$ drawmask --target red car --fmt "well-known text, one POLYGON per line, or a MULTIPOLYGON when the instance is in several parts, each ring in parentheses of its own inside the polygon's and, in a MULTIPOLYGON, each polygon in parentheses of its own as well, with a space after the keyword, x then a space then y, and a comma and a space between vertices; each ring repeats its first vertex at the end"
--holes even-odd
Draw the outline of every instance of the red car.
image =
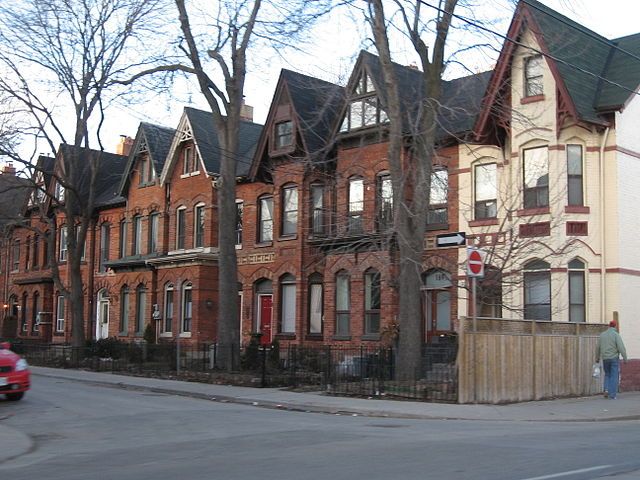
POLYGON ((7 342, 0 342, 0 395, 5 394, 8 400, 17 401, 21 399, 26 391, 30 388, 30 373, 28 364, 24 359, 10 350, 10 344, 7 342))

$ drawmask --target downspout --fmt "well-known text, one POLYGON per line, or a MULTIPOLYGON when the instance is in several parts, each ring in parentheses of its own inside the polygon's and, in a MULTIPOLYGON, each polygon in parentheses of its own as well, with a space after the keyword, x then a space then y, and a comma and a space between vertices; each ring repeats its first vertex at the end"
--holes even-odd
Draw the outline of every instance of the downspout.
POLYGON ((601 315, 601 322, 605 322, 606 318, 606 246, 605 211, 605 177, 604 158, 605 148, 608 138, 610 127, 606 127, 603 138, 600 145, 599 155, 600 165, 599 163, 600 173, 600 196, 599 200, 600 216, 600 233, 601 257, 600 297, 601 315))

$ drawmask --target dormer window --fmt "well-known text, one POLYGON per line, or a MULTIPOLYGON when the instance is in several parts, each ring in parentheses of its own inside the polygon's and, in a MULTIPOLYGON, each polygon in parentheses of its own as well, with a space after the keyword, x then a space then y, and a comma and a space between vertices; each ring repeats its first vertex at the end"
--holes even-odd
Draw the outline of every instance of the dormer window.
POLYGON ((293 122, 291 120, 287 121, 280 122, 275 125, 275 143, 276 149, 281 149, 293 145, 293 122))
POLYGON ((350 103, 347 107, 341 128, 341 132, 346 132, 376 125, 380 123, 384 123, 388 121, 388 117, 385 111, 380 106, 372 81, 366 72, 362 72, 355 86, 350 103))
POLYGON ((151 182, 153 177, 152 169, 151 167, 151 163, 149 159, 145 154, 140 158, 139 177, 139 185, 145 185, 151 182))
POLYGON ((65 199, 65 187, 63 186, 58 182, 56 182, 55 191, 55 196, 56 200, 60 203, 63 203, 65 199))
POLYGON ((543 94, 543 60, 541 55, 536 55, 524 59, 524 79, 525 83, 524 88, 524 96, 527 97, 535 96, 543 94))

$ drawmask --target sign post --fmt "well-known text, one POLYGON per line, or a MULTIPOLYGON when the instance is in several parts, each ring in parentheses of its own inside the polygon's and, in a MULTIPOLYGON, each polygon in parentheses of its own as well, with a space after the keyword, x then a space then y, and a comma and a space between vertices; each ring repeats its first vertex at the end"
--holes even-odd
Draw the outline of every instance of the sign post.
POLYGON ((473 352, 474 401, 477 401, 477 362, 476 353, 477 331, 477 278, 484 278, 484 259, 487 253, 474 247, 467 247, 467 277, 471 279, 472 300, 471 303, 472 318, 473 340, 472 348, 473 352))

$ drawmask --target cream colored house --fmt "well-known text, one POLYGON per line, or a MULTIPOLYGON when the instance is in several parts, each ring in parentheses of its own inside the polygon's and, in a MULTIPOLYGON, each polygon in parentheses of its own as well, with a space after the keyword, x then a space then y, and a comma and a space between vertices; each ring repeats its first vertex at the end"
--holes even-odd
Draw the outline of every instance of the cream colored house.
MULTIPOLYGON (((477 144, 460 144, 459 194, 460 204, 459 215, 460 229, 487 253, 487 264, 491 266, 478 296, 478 315, 580 322, 608 322, 617 314, 630 357, 640 357, 640 110, 640 34, 610 41, 535 1, 523 0, 518 6, 505 43, 485 97, 485 105, 476 125, 477 144)), ((468 295, 460 294, 459 315, 472 314, 468 295)), ((460 250, 460 263, 464 263, 466 251, 460 250)))

